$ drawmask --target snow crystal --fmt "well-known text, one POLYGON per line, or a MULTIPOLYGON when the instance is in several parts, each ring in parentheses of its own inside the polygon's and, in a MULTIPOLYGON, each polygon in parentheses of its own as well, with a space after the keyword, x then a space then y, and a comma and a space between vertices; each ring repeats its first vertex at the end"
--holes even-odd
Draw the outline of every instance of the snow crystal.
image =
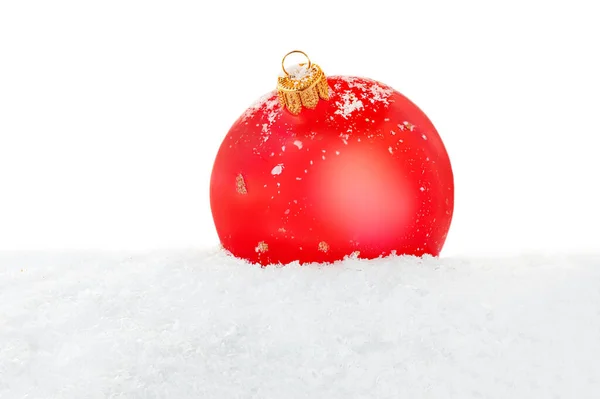
POLYGON ((245 111, 242 117, 242 122, 254 116, 259 109, 264 108, 266 115, 267 122, 263 123, 261 127, 261 130, 263 134, 263 141, 266 142, 270 136, 270 129, 273 124, 281 115, 282 110, 276 93, 270 92, 263 96, 245 111))
POLYGON ((347 91, 341 94, 340 96, 343 102, 335 102, 338 108, 334 113, 340 115, 346 119, 356 110, 363 109, 363 105, 362 101, 358 99, 351 91, 347 91))
MULTIPOLYGON (((316 67, 312 66, 309 70, 306 65, 295 64, 291 66, 285 68, 288 73, 287 77, 291 80, 299 82, 303 80, 311 77, 316 71, 316 67)), ((282 70, 279 76, 284 78, 286 75, 282 70)))
POLYGON ((383 85, 376 81, 368 79, 345 76, 340 76, 339 79, 346 82, 349 88, 353 89, 357 89, 361 91, 363 100, 367 100, 372 103, 380 102, 387 106, 389 103, 389 98, 393 93, 393 89, 383 85))
POLYGON ((353 77, 351 76, 340 76, 339 79, 346 82, 349 88, 356 88, 366 93, 367 87, 365 80, 365 79, 353 77))
POLYGON ((273 123, 281 112, 281 108, 277 94, 272 91, 267 93, 262 96, 246 110, 242 116, 242 120, 244 121, 250 118, 260 109, 264 106, 267 113, 267 119, 269 123, 273 123))
POLYGON ((385 88, 377 84, 373 84, 370 88, 370 93, 371 95, 370 100, 373 104, 376 101, 381 102, 387 105, 389 104, 388 98, 390 97, 393 92, 392 89, 385 88))
POLYGON ((249 107, 246 110, 242 116, 242 120, 244 121, 250 118, 264 105, 273 97, 274 93, 275 92, 271 91, 262 96, 249 107))
POLYGON ((283 164, 278 164, 271 170, 271 174, 274 175, 278 175, 282 173, 283 169, 283 164))

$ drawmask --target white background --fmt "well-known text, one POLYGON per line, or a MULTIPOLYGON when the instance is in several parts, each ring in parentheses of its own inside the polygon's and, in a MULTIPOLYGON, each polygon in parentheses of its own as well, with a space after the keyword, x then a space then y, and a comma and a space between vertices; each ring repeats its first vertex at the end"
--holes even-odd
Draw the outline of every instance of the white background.
POLYGON ((0 249, 209 247, 219 243, 212 222, 208 197, 210 172, 219 144, 236 118, 262 94, 274 89, 282 55, 293 49, 304 49, 328 74, 366 76, 389 84, 416 102, 436 124, 453 162, 456 183, 455 216, 443 254, 502 253, 525 251, 586 251, 599 249, 598 155, 600 67, 598 56, 600 32, 594 1, 411 1, 311 1, 296 2, 220 1, 4 1, 0 2, 0 249))

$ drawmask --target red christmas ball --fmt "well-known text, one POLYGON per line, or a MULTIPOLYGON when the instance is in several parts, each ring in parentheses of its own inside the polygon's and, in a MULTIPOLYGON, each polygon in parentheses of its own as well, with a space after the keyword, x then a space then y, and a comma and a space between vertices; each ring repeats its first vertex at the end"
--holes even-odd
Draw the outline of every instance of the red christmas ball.
POLYGON ((235 256, 261 265, 336 261, 350 255, 368 259, 393 254, 440 255, 452 220, 454 200, 453 174, 449 158, 441 138, 430 120, 414 103, 397 91, 378 81, 359 77, 323 76, 329 99, 318 101, 312 110, 305 107, 296 115, 283 106, 275 89, 251 107, 234 123, 221 145, 215 160, 210 183, 210 200, 215 226, 223 247, 235 256))

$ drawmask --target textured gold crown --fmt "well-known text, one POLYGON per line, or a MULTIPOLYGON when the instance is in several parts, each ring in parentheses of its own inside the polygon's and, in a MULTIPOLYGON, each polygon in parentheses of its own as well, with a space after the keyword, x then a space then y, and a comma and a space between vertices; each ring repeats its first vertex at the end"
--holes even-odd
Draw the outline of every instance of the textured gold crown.
POLYGON ((314 109, 317 105, 320 99, 329 100, 329 88, 327 82, 326 76, 318 65, 312 63, 307 55, 303 51, 295 50, 285 55, 282 61, 282 68, 285 75, 278 78, 277 92, 281 106, 285 108, 294 115, 298 115, 303 107, 310 109, 314 109), (308 62, 300 64, 290 73, 284 66, 286 57, 294 53, 301 53, 307 58, 308 62))

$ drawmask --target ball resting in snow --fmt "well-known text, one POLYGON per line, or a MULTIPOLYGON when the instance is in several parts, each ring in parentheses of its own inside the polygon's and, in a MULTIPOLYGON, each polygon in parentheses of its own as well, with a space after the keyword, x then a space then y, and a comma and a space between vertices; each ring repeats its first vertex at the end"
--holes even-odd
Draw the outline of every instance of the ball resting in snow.
MULTIPOLYGON (((297 114, 288 110, 286 102, 281 100, 281 88, 266 95, 246 111, 232 126, 221 145, 214 163, 210 186, 211 207, 216 228, 223 247, 235 256, 262 264, 301 262, 331 262, 351 255, 363 258, 375 258, 392 254, 438 255, 443 247, 453 214, 454 198, 453 174, 448 154, 436 129, 425 113, 399 92, 380 82, 368 78, 333 76, 324 78, 327 94, 297 114)), ((312 87, 310 69, 295 67, 287 81, 290 87, 297 77, 306 88, 312 87)))

